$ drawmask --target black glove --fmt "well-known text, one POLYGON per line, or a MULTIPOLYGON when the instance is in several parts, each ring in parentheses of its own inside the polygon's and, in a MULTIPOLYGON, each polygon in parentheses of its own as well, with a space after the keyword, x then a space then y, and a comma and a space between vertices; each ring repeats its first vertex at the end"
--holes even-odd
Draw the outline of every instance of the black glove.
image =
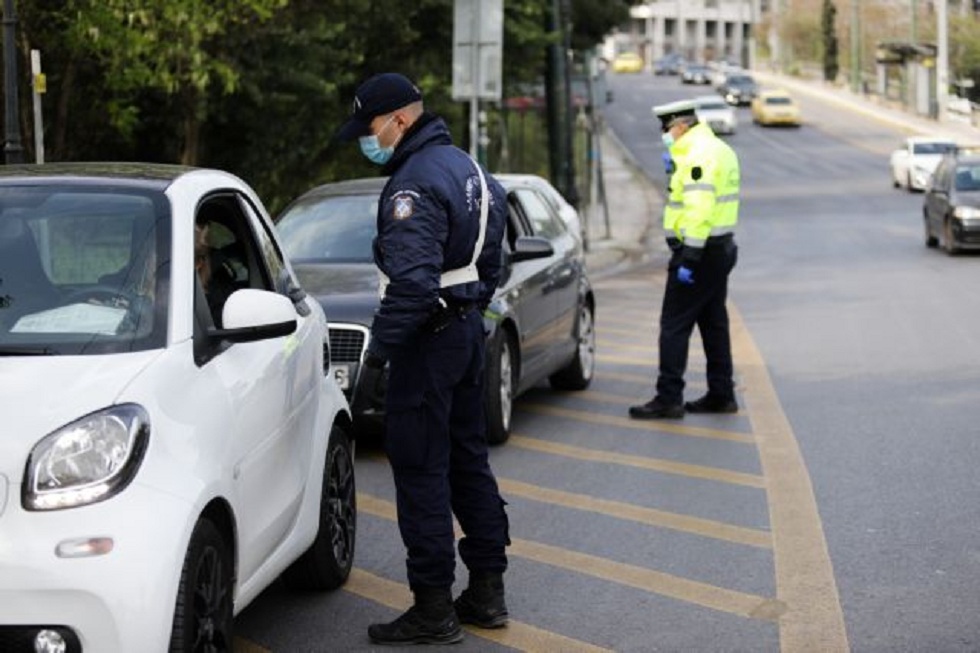
POLYGON ((386 363, 386 359, 382 356, 369 348, 365 353, 363 364, 368 368, 375 369, 380 369, 384 367, 386 363))

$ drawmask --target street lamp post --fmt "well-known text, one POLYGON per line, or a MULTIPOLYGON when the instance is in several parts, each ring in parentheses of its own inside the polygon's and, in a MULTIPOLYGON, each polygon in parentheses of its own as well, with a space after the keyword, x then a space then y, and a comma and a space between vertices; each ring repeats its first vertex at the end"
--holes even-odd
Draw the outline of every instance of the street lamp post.
POLYGON ((6 163, 23 163, 23 151, 20 134, 18 108, 17 71, 16 59, 15 36, 16 17, 13 0, 4 0, 3 27, 3 46, 5 93, 5 125, 6 141, 4 149, 6 163))

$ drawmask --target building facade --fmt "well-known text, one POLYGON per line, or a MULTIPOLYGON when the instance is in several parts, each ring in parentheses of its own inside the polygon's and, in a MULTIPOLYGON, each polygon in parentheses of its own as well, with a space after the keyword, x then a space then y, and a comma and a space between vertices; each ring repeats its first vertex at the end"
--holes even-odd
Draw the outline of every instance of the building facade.
POLYGON ((625 51, 634 51, 642 56, 648 68, 658 59, 669 53, 678 53, 690 61, 729 61, 751 68, 753 26, 757 21, 761 11, 767 10, 769 3, 764 0, 649 0, 632 8, 629 26, 612 37, 612 55, 625 51))

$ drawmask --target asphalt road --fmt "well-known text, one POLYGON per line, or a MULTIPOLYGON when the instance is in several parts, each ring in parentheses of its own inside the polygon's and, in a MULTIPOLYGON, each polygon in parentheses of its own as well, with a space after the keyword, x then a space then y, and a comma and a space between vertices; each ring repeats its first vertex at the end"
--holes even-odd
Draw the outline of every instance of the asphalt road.
MULTIPOLYGON (((517 402, 511 441, 491 453, 511 517, 511 566, 506 578, 512 622, 506 630, 469 632, 457 651, 980 651, 980 492, 977 417, 980 394, 980 308, 974 287, 980 256, 948 256, 924 247, 920 197, 891 189, 886 154, 899 140, 894 129, 805 99, 802 129, 765 129, 752 125, 744 108, 739 132, 731 138, 744 166, 739 263, 732 280, 733 345, 741 410, 736 416, 689 416, 681 422, 633 422, 626 417, 627 406, 650 398, 663 271, 652 265, 597 280, 598 367, 595 382, 585 393, 557 393, 542 385, 517 402)), ((273 586, 237 617, 238 651, 368 651, 367 624, 393 618, 410 603, 388 467, 376 449, 364 446, 358 451, 359 523, 355 572, 343 590, 323 595, 297 595, 273 586)), ((700 92, 671 78, 624 74, 611 80, 616 100, 607 108, 607 122, 659 184, 661 147, 650 105, 700 92)), ((703 357, 695 338, 688 377, 691 398, 703 392, 703 357)))

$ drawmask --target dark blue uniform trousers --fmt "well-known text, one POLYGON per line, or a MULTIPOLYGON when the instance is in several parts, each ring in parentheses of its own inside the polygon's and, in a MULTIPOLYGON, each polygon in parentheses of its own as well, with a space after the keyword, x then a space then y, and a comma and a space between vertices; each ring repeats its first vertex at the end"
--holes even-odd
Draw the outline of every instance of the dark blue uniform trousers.
POLYGON ((393 473, 397 496, 398 525, 408 554, 407 571, 409 585, 414 589, 421 587, 448 588, 453 584, 455 567, 453 517, 454 513, 465 535, 459 542, 460 557, 471 571, 505 572, 507 563, 504 547, 510 543, 508 520, 495 478, 489 466, 483 403, 485 336, 480 312, 472 310, 453 319, 441 332, 421 334, 417 347, 408 347, 391 356, 386 404, 385 448, 393 473))
POLYGON ((668 273, 660 320, 659 353, 659 371, 656 389, 657 397, 662 403, 676 405, 683 402, 684 376, 687 365, 690 336, 696 324, 699 329, 707 362, 706 370, 708 394, 719 399, 734 399, 733 368, 729 329, 729 320, 726 306, 728 278, 737 261, 737 246, 730 237, 717 242, 710 238, 703 251, 701 260, 694 271, 695 284, 689 285, 677 281, 676 272, 681 263, 680 250, 675 250, 668 267, 668 273))

